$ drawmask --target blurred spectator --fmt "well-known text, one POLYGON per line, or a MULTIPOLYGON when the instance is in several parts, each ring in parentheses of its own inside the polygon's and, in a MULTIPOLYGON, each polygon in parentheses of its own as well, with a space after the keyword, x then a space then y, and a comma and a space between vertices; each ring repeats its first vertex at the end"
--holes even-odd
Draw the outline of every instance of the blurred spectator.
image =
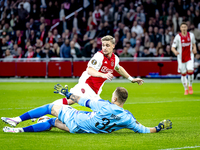
POLYGON ((101 18, 101 22, 103 23, 107 21, 108 23, 112 23, 112 22, 114 19, 112 14, 109 10, 109 7, 108 6, 104 8, 104 13, 101 18))
POLYGON ((46 25, 42 24, 40 26, 40 31, 38 31, 36 37, 37 35, 38 40, 39 38, 40 40, 44 45, 45 41, 45 40, 47 36, 47 32, 45 30, 45 26, 46 25))
POLYGON ((55 18, 54 16, 55 12, 53 6, 53 2, 51 1, 49 1, 47 7, 46 12, 46 16, 44 17, 51 20, 55 18))
POLYGON ((175 13, 175 16, 174 14, 172 19, 173 23, 174 33, 175 35, 179 30, 180 32, 180 26, 182 22, 182 18, 181 16, 180 18, 178 13, 175 13))
POLYGON ((35 31, 33 30, 31 30, 29 38, 30 42, 32 46, 36 44, 36 38, 35 31))
POLYGON ((28 21, 26 24, 26 31, 25 29, 23 37, 25 38, 25 42, 27 42, 29 39, 31 34, 30 23, 28 21))
POLYGON ((135 52, 135 50, 131 47, 131 43, 129 41, 127 42, 126 43, 125 47, 127 48, 127 52, 133 56, 135 52))
POLYGON ((140 23, 139 24, 143 26, 145 24, 146 20, 145 14, 141 11, 141 7, 139 5, 136 10, 137 16, 136 20, 140 23))
POLYGON ((137 21, 134 21, 133 26, 131 29, 131 32, 136 32, 138 36, 142 36, 143 32, 143 28, 139 25, 138 26, 137 21))
POLYGON ((165 57, 173 57, 174 56, 171 50, 171 49, 170 45, 168 45, 166 46, 165 57))
POLYGON ((21 0, 23 1, 18 4, 18 9, 22 8, 21 7, 22 5, 24 9, 25 9, 29 14, 31 9, 30 4, 30 0, 21 0))
POLYGON ((157 58, 158 57, 164 57, 165 55, 164 56, 164 51, 162 47, 161 46, 158 50, 157 58))
POLYGON ((161 40, 162 46, 166 45, 165 37, 164 33, 164 29, 162 28, 159 29, 159 33, 161 36, 161 40))
POLYGON ((11 54, 15 56, 18 56, 18 45, 16 44, 14 44, 12 51, 11 49, 11 54))
POLYGON ((93 39, 91 40, 87 43, 85 45, 82 51, 82 55, 85 57, 91 58, 95 52, 96 53, 98 51, 97 44, 93 39))
POLYGON ((160 43, 159 41, 156 47, 156 54, 158 54, 159 49, 162 48, 163 48, 161 41, 160 43))
POLYGON ((158 27, 154 27, 154 42, 155 48, 159 42, 161 42, 162 39, 160 38, 162 38, 160 34, 158 32, 158 27))
POLYGON ((194 22, 195 28, 198 28, 198 24, 200 23, 200 16, 199 12, 200 10, 196 10, 195 13, 194 22))
POLYGON ((18 58, 18 61, 22 60, 20 59, 24 57, 23 52, 21 47, 18 47, 17 52, 18 52, 18 56, 15 57, 18 58))
POLYGON ((135 47, 136 43, 136 41, 137 33, 135 32, 131 32, 131 36, 130 41, 132 47, 135 47))
POLYGON ((4 38, 3 37, 0 45, 0 57, 2 57, 2 55, 5 55, 5 52, 8 48, 9 50, 9 47, 7 43, 6 44, 6 39, 4 38))
POLYGON ((71 58, 72 57, 70 53, 70 50, 69 41, 70 43, 69 39, 65 39, 65 41, 60 48, 60 57, 63 58, 71 58))
POLYGON ((24 57, 30 59, 28 58, 33 58, 34 53, 33 48, 34 47, 30 46, 29 45, 28 50, 25 54, 24 57))
POLYGON ((52 45, 53 47, 53 45, 56 41, 51 31, 48 31, 48 36, 45 41, 47 41, 44 43, 49 43, 51 47, 52 45))
POLYGON ((102 37, 108 35, 113 35, 113 31, 108 22, 106 21, 103 25, 103 27, 99 34, 98 33, 98 37, 102 37))
POLYGON ((118 56, 121 57, 134 57, 129 53, 128 52, 128 48, 126 47, 124 47, 122 53, 118 56))
POLYGON ((92 18, 94 19, 92 19, 95 25, 99 25, 102 17, 104 13, 99 7, 100 6, 96 6, 94 12, 92 14, 92 18))
POLYGON ((13 61, 13 54, 12 56, 9 49, 8 48, 5 52, 5 58, 4 56, 3 62, 9 62, 13 61))
POLYGON ((143 57, 154 57, 153 53, 149 51, 148 47, 145 47, 143 51, 144 53, 143 57))
POLYGON ((21 24, 21 28, 20 28, 22 31, 25 26, 25 22, 27 18, 28 20, 29 15, 26 9, 24 9, 23 4, 20 4, 20 8, 18 10, 19 20, 21 24))
POLYGON ((150 43, 149 52, 154 54, 155 57, 156 54, 156 50, 154 46, 154 43, 152 42, 150 43))
POLYGON ((41 40, 39 39, 37 39, 35 45, 35 47, 40 47, 41 49, 43 45, 41 40))
POLYGON ((61 8, 59 14, 59 19, 62 20, 63 18, 64 16, 65 18, 65 13, 64 4, 61 4, 61 8))
POLYGON ((56 43, 54 43, 53 48, 52 50, 56 57, 60 57, 60 48, 58 44, 56 43))
POLYGON ((56 29, 53 30, 53 35, 56 42, 58 42, 58 39, 62 37, 58 34, 58 30, 56 29))
POLYGON ((136 46, 135 49, 134 58, 140 57, 144 57, 144 53, 141 51, 140 50, 139 46, 136 46))
POLYGON ((70 51, 71 55, 73 58, 82 57, 82 55, 80 49, 79 50, 76 46, 75 48, 75 43, 76 42, 72 41, 70 43, 70 51))
POLYGON ((93 39, 94 38, 96 34, 96 30, 94 28, 93 30, 93 25, 89 25, 89 31, 86 32, 86 34, 89 39, 93 39))
POLYGON ((195 15, 190 12, 192 11, 188 10, 187 11, 187 16, 188 20, 192 25, 194 23, 194 19, 195 15))
POLYGON ((126 14, 122 8, 122 6, 119 6, 118 11, 115 13, 114 18, 114 19, 118 24, 119 22, 124 23, 124 19, 126 15, 126 14))
POLYGON ((3 28, 3 32, 6 32, 8 34, 13 31, 12 26, 11 28, 7 22, 3 28))
POLYGON ((45 57, 45 56, 40 47, 36 47, 35 53, 34 53, 33 57, 36 58, 41 58, 45 57))
POLYGON ((39 9, 38 9, 36 4, 33 4, 30 14, 30 17, 34 19, 38 19, 39 15, 40 11, 39 13, 39 9))
POLYGON ((50 58, 54 56, 55 56, 55 55, 51 49, 50 44, 51 43, 46 43, 43 48, 43 50, 42 50, 44 54, 44 58, 50 58))
POLYGON ((19 29, 18 31, 17 29, 14 41, 15 44, 18 44, 18 46, 24 48, 25 47, 25 43, 23 42, 25 42, 24 38, 21 33, 19 29))

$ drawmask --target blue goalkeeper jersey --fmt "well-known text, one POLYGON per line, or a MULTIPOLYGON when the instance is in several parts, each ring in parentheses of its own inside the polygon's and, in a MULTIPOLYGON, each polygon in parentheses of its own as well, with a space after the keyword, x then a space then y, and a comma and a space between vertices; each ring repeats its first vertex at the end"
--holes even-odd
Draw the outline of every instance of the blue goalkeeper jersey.
POLYGON ((138 123, 132 114, 127 110, 125 110, 117 105, 101 99, 97 101, 93 101, 89 99, 85 98, 81 98, 79 101, 79 104, 90 108, 94 111, 90 112, 78 111, 74 114, 74 119, 79 128, 88 133, 111 133, 111 132, 119 130, 123 128, 127 128, 139 133, 150 133, 150 129, 138 123))

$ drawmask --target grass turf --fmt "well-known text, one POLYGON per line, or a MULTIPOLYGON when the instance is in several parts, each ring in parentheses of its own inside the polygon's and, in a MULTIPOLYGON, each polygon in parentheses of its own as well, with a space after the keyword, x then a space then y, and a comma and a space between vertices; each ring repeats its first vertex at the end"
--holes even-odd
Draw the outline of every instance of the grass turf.
MULTIPOLYGON (((166 130, 158 133, 150 134, 140 134, 132 132, 131 130, 125 129, 114 132, 110 134, 71 134, 54 128, 50 131, 35 133, 21 133, 17 134, 9 133, 3 133, 2 128, 7 125, 0 120, 0 146, 2 150, 11 149, 89 149, 156 149, 177 148, 191 146, 200 146, 200 89, 200 84, 194 82, 193 86, 194 94, 185 96, 183 94, 184 92, 181 83, 146 83, 142 86, 137 86, 136 84, 124 83, 105 83, 101 97, 105 99, 111 100, 111 95, 117 86, 123 86, 128 90, 129 94, 128 100, 124 106, 124 108, 130 111, 140 123, 148 127, 155 127, 162 119, 171 119, 173 123, 173 128, 170 130, 166 130)), ((0 117, 14 117, 20 115, 28 110, 51 102, 62 97, 53 93, 53 86, 57 83, 0 83, 0 117)), ((30 120, 21 123, 17 126, 22 127, 33 124, 30 120)), ((90 110, 76 104, 72 106, 81 110, 90 110)), ((77 83, 68 83, 69 87, 73 86, 77 83)), ((66 83, 60 83, 64 85, 66 83)))

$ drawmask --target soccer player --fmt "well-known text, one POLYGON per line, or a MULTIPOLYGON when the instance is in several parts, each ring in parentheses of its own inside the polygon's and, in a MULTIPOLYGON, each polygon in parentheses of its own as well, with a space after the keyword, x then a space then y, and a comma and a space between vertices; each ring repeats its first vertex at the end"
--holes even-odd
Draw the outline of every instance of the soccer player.
POLYGON ((127 99, 128 93, 126 89, 122 87, 118 87, 113 93, 111 103, 107 101, 101 99, 97 101, 91 100, 87 98, 81 97, 68 92, 68 89, 64 88, 60 85, 55 85, 56 92, 65 95, 69 99, 83 106, 91 108, 93 111, 91 112, 79 111, 67 105, 62 105, 48 104, 29 111, 25 113, 18 117, 13 118, 9 118, 1 117, 3 121, 13 126, 15 126, 19 123, 26 120, 33 118, 37 118, 44 115, 50 114, 58 118, 52 118, 45 122, 35 124, 27 127, 21 128, 16 128, 4 127, 3 130, 5 132, 11 132, 15 133, 24 132, 35 132, 44 131, 49 129, 54 126, 69 132, 72 133, 109 133, 125 128, 127 128, 139 133, 151 133, 158 132, 164 129, 172 129, 172 122, 169 120, 165 120, 159 123, 158 126, 152 128, 146 127, 138 123, 132 114, 128 110, 124 110, 123 106, 127 99))
MULTIPOLYGON (((140 85, 142 85, 144 81, 143 80, 139 78, 135 78, 135 79, 130 76, 123 67, 119 65, 119 59, 113 52, 113 50, 115 46, 115 40, 112 36, 108 35, 101 38, 102 44, 102 50, 94 55, 89 62, 86 70, 82 74, 77 85, 70 89, 71 94, 72 93, 76 93, 76 95, 81 96, 86 96, 91 99, 93 100, 98 99, 96 100, 100 99, 100 94, 102 90, 102 87, 107 79, 111 81, 113 77, 113 71, 115 70, 121 75, 132 82, 133 83, 137 82, 140 85)), ((74 103, 74 102, 65 98, 64 99, 60 99, 54 102, 56 104, 68 104, 70 105, 74 103)))
POLYGON ((185 91, 184 95, 188 95, 188 91, 186 74, 188 74, 189 86, 189 94, 193 94, 192 84, 194 76, 193 74, 194 68, 194 54, 197 54, 195 42, 195 38, 193 33, 187 32, 188 28, 187 24, 183 22, 180 26, 181 33, 177 34, 174 39, 171 50, 177 56, 178 66, 178 72, 181 73, 181 80, 184 87, 185 91))

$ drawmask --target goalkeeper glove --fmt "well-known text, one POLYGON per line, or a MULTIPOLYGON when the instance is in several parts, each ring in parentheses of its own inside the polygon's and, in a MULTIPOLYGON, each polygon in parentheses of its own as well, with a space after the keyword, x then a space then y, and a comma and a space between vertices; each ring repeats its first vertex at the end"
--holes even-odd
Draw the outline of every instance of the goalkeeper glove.
POLYGON ((63 95, 67 97, 68 100, 72 94, 73 93, 69 93, 68 91, 68 87, 69 86, 65 85, 64 89, 62 85, 58 84, 57 83, 54 87, 55 90, 54 93, 63 95))
POLYGON ((156 132, 162 131, 160 130, 171 129, 172 127, 172 122, 168 119, 169 120, 164 120, 159 123, 158 126, 154 127, 156 128, 156 132))

